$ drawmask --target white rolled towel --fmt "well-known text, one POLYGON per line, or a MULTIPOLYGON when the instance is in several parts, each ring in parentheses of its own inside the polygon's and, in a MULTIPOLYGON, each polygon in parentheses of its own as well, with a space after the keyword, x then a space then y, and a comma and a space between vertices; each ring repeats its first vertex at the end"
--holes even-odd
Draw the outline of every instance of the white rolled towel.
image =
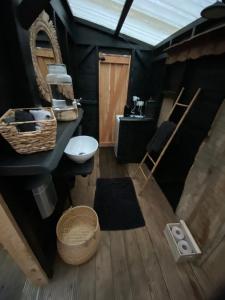
POLYGON ((185 255, 189 255, 192 254, 192 249, 188 242, 184 240, 179 240, 177 244, 181 254, 185 255))
POLYGON ((40 109, 41 110, 30 110, 30 112, 33 116, 36 121, 45 120, 47 120, 51 118, 51 113, 48 111, 40 109))
POLYGON ((171 230, 172 231, 172 235, 173 235, 176 241, 181 240, 185 239, 184 238, 184 234, 183 230, 179 227, 177 226, 173 226, 171 230))

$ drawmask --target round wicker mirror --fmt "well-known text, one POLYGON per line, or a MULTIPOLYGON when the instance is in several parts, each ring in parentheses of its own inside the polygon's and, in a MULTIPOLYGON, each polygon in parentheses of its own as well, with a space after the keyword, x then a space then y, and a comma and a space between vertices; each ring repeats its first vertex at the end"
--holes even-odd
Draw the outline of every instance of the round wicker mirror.
POLYGON ((35 70, 37 83, 42 97, 48 101, 51 101, 52 97, 50 88, 46 81, 47 69, 47 65, 54 63, 58 64, 62 64, 62 59, 57 37, 56 31, 53 24, 48 15, 44 10, 35 21, 32 25, 30 29, 30 44, 33 64, 35 70))

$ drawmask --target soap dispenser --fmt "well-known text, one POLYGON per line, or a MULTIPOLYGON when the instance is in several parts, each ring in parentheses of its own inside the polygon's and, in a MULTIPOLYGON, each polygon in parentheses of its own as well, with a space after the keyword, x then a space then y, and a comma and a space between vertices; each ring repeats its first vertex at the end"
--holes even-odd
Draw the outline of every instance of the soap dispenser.
POLYGON ((155 119, 156 115, 157 101, 152 98, 151 96, 149 99, 145 101, 145 116, 150 118, 155 119))
POLYGON ((130 115, 130 108, 128 104, 127 103, 124 107, 124 117, 129 117, 130 115))

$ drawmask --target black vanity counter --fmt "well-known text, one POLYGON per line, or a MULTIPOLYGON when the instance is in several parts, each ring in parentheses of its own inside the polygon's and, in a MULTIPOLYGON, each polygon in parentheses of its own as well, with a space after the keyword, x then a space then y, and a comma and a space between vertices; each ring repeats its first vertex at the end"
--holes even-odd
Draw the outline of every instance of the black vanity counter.
POLYGON ((22 155, 15 152, 8 144, 4 144, 5 147, 1 147, 0 158, 0 191, 4 198, 6 203, 30 246, 37 258, 43 269, 50 278, 53 274, 53 268, 56 249, 56 237, 55 228, 58 220, 67 204, 69 192, 65 176, 55 176, 55 172, 63 156, 64 150, 69 140, 74 134, 80 125, 83 115, 83 110, 79 108, 79 117, 74 121, 57 123, 57 136, 55 148, 53 150, 26 155, 22 155), (31 190, 29 187, 37 183, 37 181, 44 181, 46 176, 51 176, 55 187, 58 198, 58 202, 52 215, 46 219, 42 219, 31 190))
POLYGON ((35 154, 22 155, 17 153, 12 149, 8 149, 9 147, 1 152, 0 159, 0 176, 15 176, 36 175, 40 175, 52 172, 57 166, 63 154, 65 148, 69 140, 80 124, 83 116, 83 110, 79 109, 78 119, 68 122, 57 122, 57 133, 56 144, 54 149, 49 151, 34 153, 35 154))

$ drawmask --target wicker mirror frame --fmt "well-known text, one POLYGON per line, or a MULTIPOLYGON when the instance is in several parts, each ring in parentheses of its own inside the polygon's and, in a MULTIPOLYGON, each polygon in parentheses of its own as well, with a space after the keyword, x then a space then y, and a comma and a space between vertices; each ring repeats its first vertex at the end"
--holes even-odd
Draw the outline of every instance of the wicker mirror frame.
POLYGON ((51 102, 52 97, 51 90, 44 77, 43 76, 39 67, 37 58, 35 52, 36 44, 36 40, 37 36, 40 31, 44 31, 47 35, 50 41, 53 51, 55 59, 55 63, 62 64, 62 58, 60 49, 59 44, 57 38, 56 30, 54 26, 52 21, 50 19, 48 14, 44 11, 43 11, 34 22, 31 27, 29 31, 30 31, 30 45, 33 64, 36 75, 36 79, 38 86, 40 92, 44 99, 51 102))

